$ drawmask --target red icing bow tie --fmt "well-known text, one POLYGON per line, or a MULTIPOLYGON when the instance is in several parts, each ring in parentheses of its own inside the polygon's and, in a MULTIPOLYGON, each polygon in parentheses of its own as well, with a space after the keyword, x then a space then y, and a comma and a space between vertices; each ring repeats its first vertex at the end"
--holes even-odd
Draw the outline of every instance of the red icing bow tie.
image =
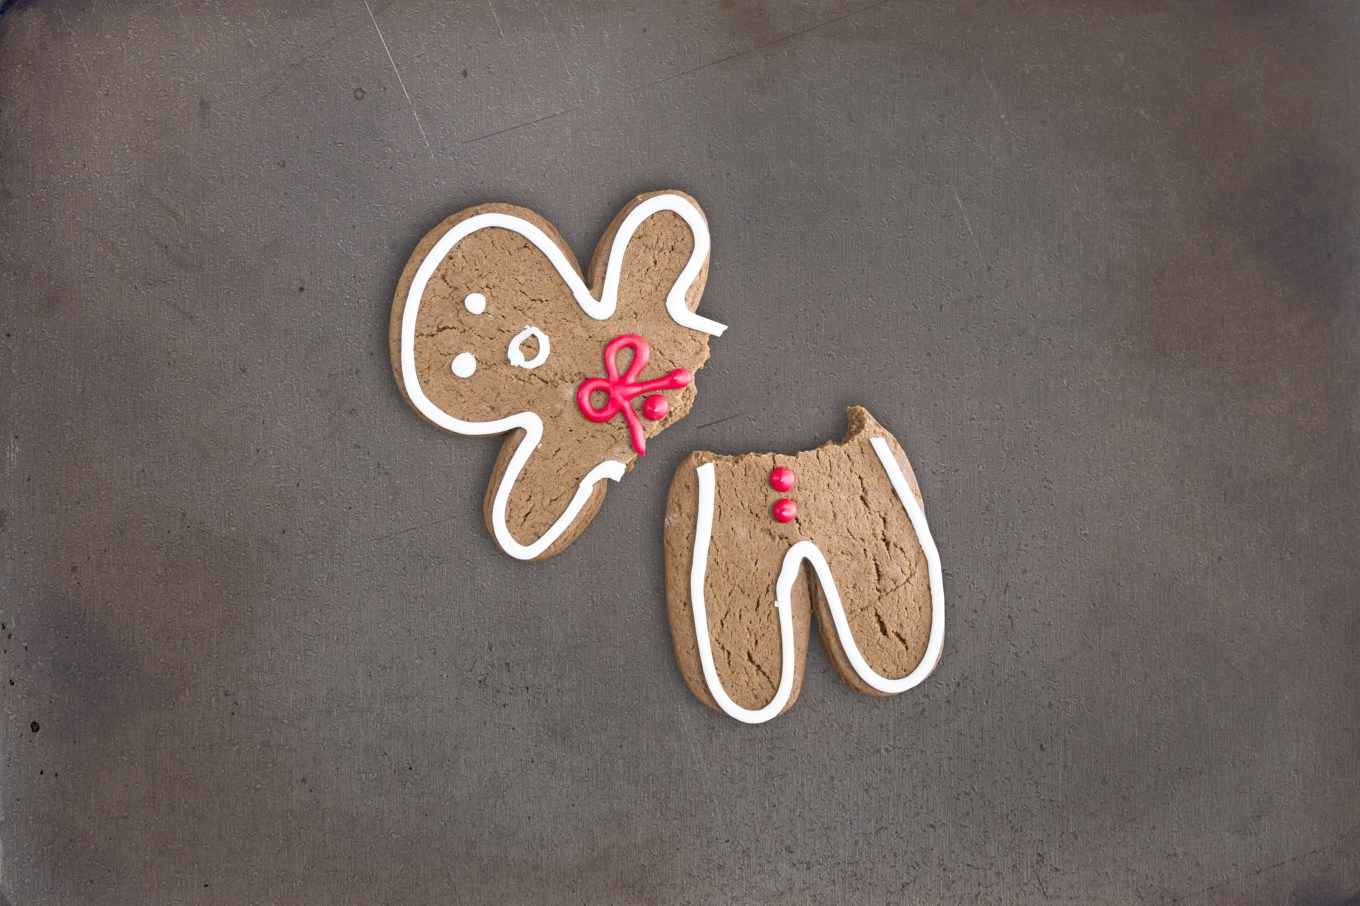
MULTIPOLYGON (((606 377, 588 379, 579 386, 576 397, 579 409, 586 418, 597 423, 606 422, 622 411, 628 426, 632 444, 638 455, 645 455, 646 443, 641 422, 630 402, 633 397, 655 391, 682 388, 691 383, 692 375, 687 369, 675 369, 662 378, 639 382, 637 378, 645 368, 650 358, 650 346, 643 337, 633 334, 623 334, 609 341, 604 348, 603 359, 606 377), (619 375, 617 357, 619 350, 625 347, 633 349, 633 358, 623 375, 619 375), (599 391, 609 396, 603 407, 597 409, 591 402, 591 395, 599 391)), ((643 412, 651 421, 664 418, 670 407, 664 396, 654 395, 644 401, 643 412)))

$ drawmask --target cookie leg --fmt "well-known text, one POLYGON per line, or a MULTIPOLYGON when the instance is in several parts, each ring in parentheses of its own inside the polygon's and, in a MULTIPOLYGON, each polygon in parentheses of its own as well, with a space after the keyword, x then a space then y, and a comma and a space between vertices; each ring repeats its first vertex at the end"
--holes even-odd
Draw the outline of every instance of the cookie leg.
MULTIPOLYGON (((861 505, 884 507, 874 519, 846 520, 846 525, 879 527, 877 536, 851 539, 842 549, 873 552, 871 563, 833 552, 831 564, 814 545, 806 557, 814 571, 818 624, 825 648, 842 679, 857 690, 871 694, 894 695, 916 686, 933 671, 942 651, 944 631, 944 591, 939 556, 923 510, 899 459, 900 451, 885 431, 871 429, 855 441, 872 453, 861 457, 864 481, 861 505), (836 573, 861 596, 874 593, 876 597, 866 601, 844 600, 835 580, 836 573), (922 633, 912 630, 924 617, 929 623, 923 650, 907 643, 922 633), (929 599, 928 614, 918 611, 924 597, 929 599), (871 569, 880 582, 872 583, 863 573, 871 569), (875 465, 882 468, 878 475, 869 474, 875 465), (924 560, 924 576, 917 564, 924 560)), ((840 550, 826 542, 827 550, 840 550)))
POLYGON ((790 557, 787 543, 760 541, 752 536, 743 499, 724 500, 718 492, 722 476, 713 462, 697 462, 693 456, 678 468, 669 497, 665 536, 668 608, 677 662, 689 687, 704 703, 744 723, 760 723, 773 718, 793 704, 801 686, 811 619, 811 598, 797 558, 790 557))

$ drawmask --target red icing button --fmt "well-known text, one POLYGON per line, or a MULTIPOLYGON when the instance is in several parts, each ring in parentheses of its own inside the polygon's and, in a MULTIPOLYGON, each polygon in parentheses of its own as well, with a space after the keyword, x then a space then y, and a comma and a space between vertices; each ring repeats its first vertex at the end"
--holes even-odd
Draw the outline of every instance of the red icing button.
POLYGON ((797 505, 791 500, 786 498, 782 498, 773 505, 772 511, 774 519, 781 523, 788 523, 794 520, 797 515, 797 505))
POLYGON ((644 401, 642 409, 644 416, 649 419, 655 421, 665 418, 669 411, 669 404, 666 398, 658 393, 647 397, 644 401))
POLYGON ((769 482, 772 488, 781 492, 786 492, 793 488, 796 482, 796 478, 793 472, 790 468, 781 466, 772 470, 769 477, 769 482))

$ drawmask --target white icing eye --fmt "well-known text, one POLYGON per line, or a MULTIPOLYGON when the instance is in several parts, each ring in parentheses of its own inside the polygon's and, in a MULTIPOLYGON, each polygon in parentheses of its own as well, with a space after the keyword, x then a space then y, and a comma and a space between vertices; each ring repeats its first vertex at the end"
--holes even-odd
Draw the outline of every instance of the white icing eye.
POLYGON ((485 295, 475 292, 465 296, 464 304, 468 312, 475 315, 479 315, 485 311, 487 303, 485 295))
POLYGON ((461 378, 468 378, 475 372, 477 364, 475 356, 471 353, 465 352, 454 357, 451 364, 451 369, 454 375, 461 378))
POLYGON ((520 367, 531 370, 540 366, 547 360, 550 352, 550 342, 548 336, 539 328, 532 326, 526 326, 524 330, 515 336, 510 343, 508 349, 508 358, 512 366, 520 367), (538 349, 537 353, 532 360, 526 360, 521 348, 524 341, 530 338, 536 339, 538 349))

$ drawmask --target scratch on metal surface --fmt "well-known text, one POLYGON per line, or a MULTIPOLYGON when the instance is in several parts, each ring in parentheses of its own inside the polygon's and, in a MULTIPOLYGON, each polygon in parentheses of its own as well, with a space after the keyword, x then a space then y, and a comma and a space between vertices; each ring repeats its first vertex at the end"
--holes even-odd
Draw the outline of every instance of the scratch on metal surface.
POLYGON ((750 413, 744 411, 731 415, 697 426, 694 430, 700 430, 714 426, 743 416, 750 413))
MULTIPOLYGON (((270 97, 287 83, 291 74, 325 51, 341 37, 349 32, 349 28, 333 27, 330 34, 325 40, 314 46, 307 48, 302 57, 295 61, 286 63, 283 67, 275 70, 264 79, 259 80, 261 84, 267 81, 272 81, 271 87, 256 99, 262 101, 270 97)), ((265 20, 268 27, 268 20, 266 15, 265 20)))
POLYGON ((983 259, 981 249, 975 234, 957 191, 951 187, 951 191, 955 198, 963 218, 966 227, 979 258, 980 263, 983 259))
POLYGON ((428 523, 412 526, 372 538, 371 542, 377 542, 386 540, 416 531, 431 528, 448 522, 462 514, 457 515, 442 518, 428 523))
POLYGON ((1046 888, 1046 887, 1036 867, 1035 869, 1032 869, 1037 882, 1044 897, 1045 901, 1051 901, 1052 899, 1046 888))
POLYGON ((988 86, 1001 123, 1006 127, 1008 141, 1012 155, 1019 155, 1016 143, 1016 132, 1014 126, 1006 114, 1004 105, 996 86, 989 76, 985 79, 988 86))
POLYGON ((503 44, 507 50, 507 55, 510 61, 511 66, 514 71, 516 85, 523 85, 524 81, 521 76, 514 54, 510 52, 513 47, 510 43, 504 30, 500 19, 492 0, 488 0, 488 6, 491 12, 503 44))
POLYGON ((686 739, 699 771, 714 823, 725 840, 727 836, 726 827, 715 796, 709 781, 708 771, 704 757, 696 742, 695 732, 687 714, 685 704, 677 698, 677 709, 680 715, 686 739))
MULTIPOLYGON (((894 0, 879 0, 872 4, 814 24, 806 28, 779 37, 767 42, 691 68, 624 89, 618 96, 623 97, 654 86, 686 76, 794 39, 839 22, 886 5, 894 0)), ((585 105, 579 104, 537 118, 465 140, 462 144, 467 145, 540 123, 581 109, 585 105)), ((493 5, 487 0, 503 40, 507 39, 493 5)), ((513 56, 510 63, 514 66, 513 56)))
POLYGON ((432 160, 436 158, 407 88, 406 87, 374 15, 368 0, 363 1, 384 50, 395 73, 400 87, 407 100, 419 131, 432 160))
POLYGON ((737 52, 713 61, 636 86, 624 92, 629 94, 698 72, 747 55, 752 54, 805 35, 831 25, 886 5, 893 0, 879 0, 871 4, 814 24, 803 29, 789 33, 754 47, 737 52))
POLYGON ((567 114, 580 109, 580 104, 567 109, 551 113, 532 120, 514 125, 465 140, 462 144, 466 145, 474 143, 536 124, 555 117, 567 114))
POLYGON ((1182 896, 1171 897, 1171 903, 1184 903, 1236 881, 1257 876, 1269 871, 1297 862, 1338 846, 1342 842, 1354 836, 1360 829, 1360 823, 1340 833, 1330 842, 1308 851, 1253 870, 1241 872, 1216 883, 1182 896))
POLYGON ((548 33, 551 35, 559 60, 566 75, 569 83, 574 81, 574 76, 562 50, 561 43, 558 36, 558 29, 554 28, 552 23, 542 9, 542 5, 538 5, 535 10, 543 20, 548 33))

